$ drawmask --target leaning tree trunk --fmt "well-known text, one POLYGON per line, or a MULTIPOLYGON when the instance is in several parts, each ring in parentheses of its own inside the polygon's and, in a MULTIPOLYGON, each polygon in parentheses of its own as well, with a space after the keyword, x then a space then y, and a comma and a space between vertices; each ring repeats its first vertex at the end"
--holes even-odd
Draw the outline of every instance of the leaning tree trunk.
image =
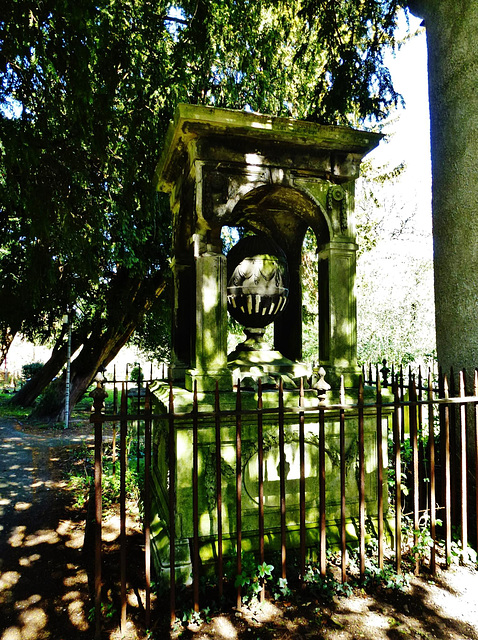
MULTIPOLYGON (((114 358, 130 337, 146 312, 164 289, 164 283, 160 273, 154 278, 142 281, 136 278, 123 277, 117 282, 122 284, 120 290, 117 284, 111 291, 109 308, 110 312, 102 327, 98 326, 84 343, 80 352, 71 365, 70 384, 70 409, 72 409, 85 392, 93 380, 99 368, 108 364, 114 358), (114 290, 122 295, 119 297, 114 295, 114 290), (113 300, 115 304, 113 309, 113 300)), ((33 412, 34 417, 56 422, 64 419, 64 401, 65 383, 58 383, 55 392, 43 406, 41 402, 33 412)))
MULTIPOLYGON (((19 391, 11 398, 10 404, 27 407, 32 406, 37 398, 59 373, 67 361, 67 345, 64 341, 64 332, 63 330, 49 359, 35 375, 23 385, 19 391)), ((81 332, 81 335, 75 335, 72 340, 72 351, 75 352, 83 343, 86 336, 86 332, 81 332)))
POLYGON ((70 390, 70 407, 74 407, 93 380, 98 370, 102 366, 107 366, 125 344, 134 331, 138 321, 127 326, 122 333, 111 336, 107 334, 96 338, 92 336, 78 357, 74 362, 71 369, 70 390))
POLYGON ((0 366, 3 364, 7 356, 10 347, 15 337, 17 330, 10 327, 6 327, 1 330, 0 362, 0 366))

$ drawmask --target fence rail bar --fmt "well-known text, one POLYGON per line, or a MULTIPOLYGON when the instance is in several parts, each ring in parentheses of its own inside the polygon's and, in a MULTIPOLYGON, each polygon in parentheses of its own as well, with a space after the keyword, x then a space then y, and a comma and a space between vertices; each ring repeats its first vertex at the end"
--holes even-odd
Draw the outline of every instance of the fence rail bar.
POLYGON ((419 367, 416 388, 417 396, 416 394, 417 405, 416 409, 417 413, 418 446, 419 484, 419 510, 422 506, 428 513, 429 501, 428 482, 429 478, 428 461, 425 451, 424 442, 424 422, 423 418, 425 407, 423 393, 424 388, 423 383, 421 367, 419 367))
MULTIPOLYGON (((345 410, 340 410, 339 435, 340 463, 340 494, 341 498, 340 521, 341 556, 341 576, 342 584, 346 582, 347 555, 346 540, 346 460, 345 437, 345 410)), ((340 390, 341 398, 341 404, 344 404, 343 399, 345 395, 344 380, 341 375, 341 386, 340 390)))
MULTIPOLYGON (((238 380, 237 386, 236 407, 237 411, 236 418, 236 537, 237 541, 236 554, 236 565, 238 578, 242 573, 242 421, 241 414, 242 400, 241 395, 240 380, 238 380)), ((239 580, 237 584, 236 605, 239 611, 242 607, 242 589, 239 580)))
POLYGON ((193 578, 193 607, 195 612, 199 612, 199 508, 198 465, 198 405, 197 382, 195 379, 193 393, 193 447, 192 474, 193 506, 193 543, 192 556, 193 578))
MULTIPOLYGON (((94 583, 95 605, 95 638, 99 640, 101 633, 101 597, 102 573, 102 504, 102 421, 95 421, 94 432, 95 447, 94 464, 94 485, 95 507, 95 570, 94 583)), ((98 413, 101 413, 101 407, 95 406, 95 410, 99 408, 98 413)), ((97 398, 95 398, 95 405, 97 404, 97 398)))
POLYGON ((287 575, 286 562, 286 499, 285 466, 285 446, 284 423, 284 409, 283 382, 281 377, 279 385, 279 453, 280 497, 280 521, 281 543, 281 575, 282 579, 286 579, 287 575))
POLYGON ((145 627, 148 631, 151 627, 151 533, 150 529, 151 515, 150 481, 151 459, 151 421, 150 417, 151 411, 151 401, 149 383, 146 388, 145 403, 145 415, 146 417, 144 425, 145 450, 144 471, 144 494, 145 498, 144 509, 144 519, 145 555, 145 627))
MULTIPOLYGON (((452 410, 449 412, 450 427, 449 431, 450 449, 450 481, 451 499, 450 503, 451 507, 451 518, 452 532, 454 527, 459 528, 460 524, 460 518, 461 506, 458 501, 460 496, 460 483, 455 480, 460 478, 460 467, 458 457, 456 454, 459 449, 459 426, 457 432, 457 412, 452 410)), ((454 398, 456 394, 455 387, 455 375, 452 367, 450 369, 450 375, 448 380, 449 386, 449 395, 454 398)))
POLYGON ((403 368, 400 364, 399 373, 399 383, 400 395, 401 407, 400 411, 401 425, 401 442, 405 442, 405 406, 404 404, 405 400, 404 381, 403 372, 403 368))
POLYGON ((378 520, 378 564, 380 569, 383 569, 384 555, 384 517, 383 494, 383 444, 382 421, 382 395, 380 379, 378 373, 378 365, 377 368, 377 385, 376 389, 377 397, 377 412, 376 423, 377 445, 377 498, 378 502, 377 506, 378 520))
POLYGON ((216 381, 215 396, 215 428, 216 482, 217 527, 217 560, 218 582, 218 591, 219 599, 223 598, 223 583, 224 579, 223 560, 223 538, 222 515, 222 482, 221 459, 221 422, 220 411, 219 388, 218 380, 216 381))
MULTIPOLYGON (((467 427, 466 404, 460 405, 460 476, 461 480, 460 484, 461 518, 461 539, 463 555, 463 561, 466 562, 468 554, 467 550, 468 544, 468 524, 467 501, 468 497, 467 484, 467 427)), ((460 371, 459 380, 460 396, 465 398, 465 378, 464 371, 460 371)))
MULTIPOLYGON (((305 574, 306 556, 306 508, 305 463, 305 423, 304 414, 302 411, 299 415, 299 454, 300 476, 299 496, 300 510, 300 578, 303 584, 305 574)), ((300 386, 299 401, 301 407, 304 403, 304 387, 303 380, 301 377, 300 386)))
POLYGON ((364 397, 364 388, 362 375, 359 379, 358 400, 358 428, 359 450, 359 547, 360 577, 362 581, 365 576, 365 448, 364 425, 363 405, 364 397))
MULTIPOLYGON (((136 464, 136 470, 139 475, 140 459, 140 419, 137 422, 137 431, 136 464)), ((141 413, 141 403, 140 382, 142 374, 141 371, 141 367, 139 367, 138 376, 138 380, 137 403, 137 412, 139 416, 141 413)))
POLYGON ((428 440, 429 450, 430 472, 430 531, 432 542, 430 560, 430 568, 433 576, 436 572, 436 547, 437 543, 436 538, 436 485, 435 462, 435 439, 434 422, 433 399, 433 391, 431 373, 429 369, 428 378, 428 402, 429 400, 428 415, 429 441, 428 440))
MULTIPOLYGON (((412 475, 413 497, 413 516, 414 538, 414 546, 418 547, 419 517, 419 471, 418 448, 417 402, 417 395, 414 377, 410 377, 409 396, 413 404, 412 404, 409 417, 410 421, 410 436, 412 448, 412 475)), ((418 575, 419 569, 419 557, 418 552, 415 555, 415 574, 418 575)))
MULTIPOLYGON (((443 439, 444 443, 444 491, 445 513, 445 543, 446 563, 448 567, 450 563, 452 531, 451 514, 451 486, 450 463, 450 409, 448 405, 444 405, 443 439)), ((445 398, 448 396, 448 383, 446 374, 443 379, 443 390, 445 398)))
MULTIPOLYGON (((328 413, 335 413, 339 415, 341 410, 351 411, 359 408, 358 403, 336 404, 327 405, 323 407, 319 403, 314 407, 284 406, 282 410, 284 415, 304 413, 306 416, 317 417, 322 410, 328 413)), ((435 398, 433 404, 437 406, 447 406, 476 403, 476 396, 450 397, 444 398, 435 398)), ((428 399, 412 402, 408 400, 400 400, 400 410, 413 406, 428 406, 428 399)), ((186 422, 191 419, 193 414, 189 412, 176 412, 174 416, 176 420, 186 422)), ((105 416, 104 423, 111 423, 122 420, 122 413, 116 413, 105 416)), ((128 414, 128 422, 144 420, 144 410, 139 413, 128 414)), ((169 415, 165 413, 152 413, 150 418, 154 421, 169 420, 169 415)), ((221 410, 221 417, 226 418, 235 418, 237 414, 237 410, 221 410)), ((216 412, 212 411, 199 411, 198 416, 200 420, 214 417, 216 412)), ((264 415, 278 415, 278 408, 264 407, 262 411, 264 415)), ((257 409, 244 409, 240 411, 243 417, 257 415, 257 409)), ((363 403, 364 412, 376 410, 378 405, 374 403, 363 403)), ((379 407, 393 409, 396 404, 391 401, 382 401, 379 407)), ((209 428, 200 422, 198 422, 198 429, 209 428)), ((183 424, 178 424, 177 429, 186 428, 183 424)))
POLYGON ((322 409, 319 414, 319 510, 320 532, 319 544, 320 548, 319 560, 320 566, 320 575, 326 576, 326 492, 325 469, 325 413, 322 409))
MULTIPOLYGON (((127 603, 126 594, 126 480, 127 458, 127 449, 126 445, 127 435, 127 420, 123 418, 120 422, 120 568, 121 582, 120 593, 121 605, 120 628, 121 632, 125 632, 126 626, 127 603)), ((123 383, 121 397, 121 408, 125 416, 127 411, 127 399, 123 383)))
POLYGON ((400 448, 401 438, 401 431, 399 405, 399 396, 400 390, 397 382, 395 380, 394 387, 394 392, 395 408, 393 416, 394 455, 395 483, 395 551, 396 555, 395 560, 395 565, 397 574, 401 574, 401 564, 402 558, 401 554, 402 520, 402 503, 401 452, 400 448))
MULTIPOLYGON (((112 463, 113 475, 116 476, 116 465, 117 459, 116 444, 117 430, 117 426, 116 422, 113 422, 112 429, 112 463)), ((114 367, 113 380, 113 412, 117 414, 118 408, 118 390, 116 386, 116 367, 114 367)))
MULTIPOLYGON (((478 401, 474 405, 474 414, 475 418, 474 423, 475 431, 474 450, 475 454, 474 458, 475 464, 475 520, 474 524, 476 535, 475 544, 476 542, 476 549, 478 552, 478 401)), ((475 369, 474 374, 474 395, 478 397, 478 369, 475 369)))
POLYGON ((174 403, 173 384, 170 380, 169 389, 169 396, 168 405, 169 409, 168 440, 169 478, 169 547, 170 569, 170 621, 172 626, 176 620, 175 608, 176 610, 176 587, 175 564, 175 548, 176 528, 175 524, 176 510, 176 439, 174 415, 174 403))
MULTIPOLYGON (((265 561, 264 526, 264 460, 263 437, 263 423, 262 410, 263 406, 262 389, 262 384, 260 379, 258 385, 257 423, 258 427, 258 480, 259 498, 258 521, 259 543, 259 558, 262 566, 265 561)), ((265 586, 263 583, 260 595, 260 601, 264 603, 265 597, 265 586)))

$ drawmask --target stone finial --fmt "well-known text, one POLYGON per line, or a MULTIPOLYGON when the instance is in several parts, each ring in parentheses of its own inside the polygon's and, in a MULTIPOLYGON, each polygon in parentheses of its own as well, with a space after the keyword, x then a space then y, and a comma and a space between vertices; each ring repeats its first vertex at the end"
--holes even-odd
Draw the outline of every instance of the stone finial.
POLYGON ((318 368, 314 367, 312 379, 311 383, 311 387, 317 391, 317 395, 320 403, 324 403, 327 391, 331 388, 329 384, 325 381, 326 370, 322 367, 318 368))
POLYGON ((96 383, 96 387, 88 395, 93 398, 93 405, 91 409, 92 413, 97 413, 95 414, 103 413, 105 408, 104 401, 108 394, 103 385, 104 383, 104 379, 102 373, 99 371, 95 378, 96 383))
POLYGON ((389 384, 388 380, 388 376, 390 372, 390 368, 387 367, 387 360, 384 358, 382 361, 382 367, 380 370, 380 372, 382 376, 382 386, 386 388, 389 384))

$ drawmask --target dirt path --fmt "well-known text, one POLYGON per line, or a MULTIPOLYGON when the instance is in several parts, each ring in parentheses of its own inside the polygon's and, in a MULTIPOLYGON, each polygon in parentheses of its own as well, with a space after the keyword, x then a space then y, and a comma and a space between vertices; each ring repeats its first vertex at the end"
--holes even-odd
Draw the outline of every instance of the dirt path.
POLYGON ((75 520, 79 515, 69 508, 72 500, 61 475, 62 461, 72 447, 78 446, 88 437, 86 433, 72 435, 68 433, 37 435, 24 432, 14 420, 0 421, 0 640, 46 639, 59 640, 91 638, 87 618, 88 597, 86 572, 81 568, 81 549, 83 541, 83 522, 75 520))

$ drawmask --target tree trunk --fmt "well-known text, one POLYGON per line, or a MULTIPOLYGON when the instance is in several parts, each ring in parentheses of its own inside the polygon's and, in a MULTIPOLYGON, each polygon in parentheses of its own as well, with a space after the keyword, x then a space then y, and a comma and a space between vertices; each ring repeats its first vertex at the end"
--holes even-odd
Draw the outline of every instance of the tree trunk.
MULTIPOLYGON (((470 394, 473 381, 473 371, 478 365, 477 299, 478 285, 478 217, 475 209, 478 198, 478 182, 475 177, 478 161, 478 93, 476 89, 478 82, 478 3, 474 0, 414 0, 409 6, 425 19, 427 35, 432 167, 432 203, 433 227, 436 331, 438 363, 446 373, 452 367, 457 371, 464 368, 468 371, 468 389, 470 394)), ((475 494, 478 474, 475 463, 474 436, 474 415, 471 410, 468 420, 467 459, 469 497, 475 494)), ((454 447, 452 453, 452 466, 459 470, 462 459, 460 448, 454 447)), ((470 518, 472 540, 476 534, 476 504, 472 504, 470 518)), ((459 418, 456 414, 455 429, 452 433, 459 443, 459 418)), ((459 480, 452 486, 459 492, 463 491, 459 480)))
MULTIPOLYGON (((63 330, 49 359, 39 371, 28 381, 23 386, 13 397, 10 401, 10 404, 27 407, 33 405, 36 399, 59 373, 67 361, 67 345, 64 341, 64 332, 63 330)), ((74 353, 84 342, 86 334, 82 331, 80 335, 74 336, 72 340, 72 352, 74 353)))
MULTIPOLYGON (((157 274, 155 278, 142 281, 137 278, 131 278, 126 274, 122 274, 110 291, 108 308, 109 312, 107 319, 101 321, 84 342, 80 352, 71 365, 70 382, 70 410, 77 403, 93 380, 100 366, 107 366, 125 344, 146 312, 164 289, 164 285, 161 275, 157 274), (160 284, 155 284, 158 279, 160 284)), ((40 403, 33 413, 34 417, 56 422, 64 419, 64 400, 65 384, 57 388, 58 392, 51 395, 44 404, 40 403)))
POLYGON ((475 212, 478 199, 478 182, 475 177, 478 164, 478 93, 476 89, 478 82, 478 3, 474 0, 416 0, 409 3, 410 8, 424 18, 427 34, 432 164, 432 197, 437 347, 438 361, 444 370, 465 368, 471 372, 478 364, 478 333, 476 329, 476 305, 478 286, 478 217, 475 212))
POLYGON ((3 364, 7 356, 10 347, 15 337, 17 330, 10 327, 5 327, 7 328, 2 329, 1 333, 2 333, 1 339, 0 356, 0 366, 3 364))

